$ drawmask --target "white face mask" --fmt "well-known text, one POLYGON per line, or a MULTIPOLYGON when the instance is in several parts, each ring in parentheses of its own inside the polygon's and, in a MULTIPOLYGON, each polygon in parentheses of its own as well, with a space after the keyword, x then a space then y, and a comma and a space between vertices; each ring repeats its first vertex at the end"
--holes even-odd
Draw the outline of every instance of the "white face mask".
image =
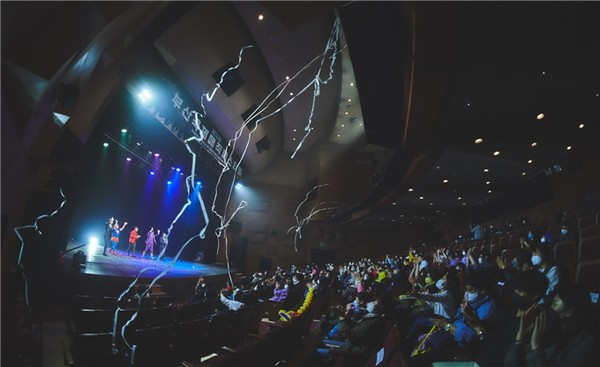
POLYGON ((436 283, 436 289, 437 287, 440 291, 441 290, 445 289, 445 285, 446 285, 443 279, 438 279, 436 283))
POLYGON ((465 298, 469 303, 473 302, 478 298, 479 294, 476 290, 475 292, 465 292, 465 298))
POLYGON ((535 266, 539 265, 542 261, 542 260, 541 256, 537 255, 533 255, 531 258, 531 261, 534 266, 535 266))

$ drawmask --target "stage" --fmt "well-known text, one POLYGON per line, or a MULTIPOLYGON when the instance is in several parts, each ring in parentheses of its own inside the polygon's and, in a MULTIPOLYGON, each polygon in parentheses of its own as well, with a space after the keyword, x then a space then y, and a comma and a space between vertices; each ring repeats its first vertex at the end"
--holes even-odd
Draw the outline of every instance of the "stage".
MULTIPOLYGON (((150 254, 146 253, 145 258, 141 258, 141 252, 137 251, 134 257, 125 255, 126 248, 119 248, 116 255, 107 251, 107 256, 102 255, 103 246, 85 244, 75 241, 70 241, 66 247, 65 258, 66 262, 60 271, 62 280, 74 294, 83 294, 105 296, 117 296, 140 274, 139 284, 148 284, 163 272, 165 272, 157 282, 162 288, 165 293, 186 299, 193 294, 194 288, 198 277, 203 276, 208 281, 219 288, 224 287, 229 278, 226 265, 206 264, 199 262, 184 260, 173 261, 173 257, 167 257, 162 260, 156 260, 158 253, 154 254, 155 261, 150 259, 150 254), (73 262, 73 255, 79 251, 83 251, 86 259, 84 266, 79 266, 73 262)), ((235 269, 230 269, 234 281, 238 281, 241 274, 235 269)))
MULTIPOLYGON (((150 260, 150 254, 146 253, 145 258, 141 258, 141 251, 137 250, 134 257, 126 256, 126 249, 118 249, 115 255, 107 251, 107 256, 102 255, 103 246, 83 244, 75 241, 70 241, 67 246, 66 251, 67 268, 72 269, 73 254, 80 250, 84 252, 86 256, 86 261, 85 268, 81 269, 84 274, 118 277, 135 277, 144 269, 145 269, 140 278, 154 278, 168 268, 168 272, 163 276, 166 278, 185 278, 203 276, 210 276, 226 274, 227 270, 226 266, 218 265, 204 264, 200 262, 188 261, 179 259, 173 263, 173 257, 167 257, 161 260, 156 260, 158 253, 154 253, 154 260, 150 260)), ((232 268, 232 272, 236 271, 232 268)))

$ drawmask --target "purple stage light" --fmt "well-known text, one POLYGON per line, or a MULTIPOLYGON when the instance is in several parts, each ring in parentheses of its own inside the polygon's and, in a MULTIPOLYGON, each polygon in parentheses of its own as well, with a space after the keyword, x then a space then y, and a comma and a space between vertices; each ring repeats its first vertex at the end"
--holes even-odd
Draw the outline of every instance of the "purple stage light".
POLYGON ((127 161, 131 161, 131 158, 129 157, 126 158, 127 161))
POLYGON ((159 153, 155 153, 154 155, 155 157, 159 157, 159 153))

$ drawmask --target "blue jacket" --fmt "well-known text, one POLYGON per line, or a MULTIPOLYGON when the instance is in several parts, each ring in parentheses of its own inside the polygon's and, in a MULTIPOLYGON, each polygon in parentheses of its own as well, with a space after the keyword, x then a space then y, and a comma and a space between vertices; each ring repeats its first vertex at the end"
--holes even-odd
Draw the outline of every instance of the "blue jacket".
MULTIPOLYGON (((476 333, 468 324, 462 312, 462 307, 457 311, 455 320, 452 324, 456 327, 454 339, 462 346, 470 345, 480 340, 479 339, 476 333)), ((495 301, 486 294, 480 299, 470 304, 473 309, 481 321, 489 318, 495 313, 495 301)))

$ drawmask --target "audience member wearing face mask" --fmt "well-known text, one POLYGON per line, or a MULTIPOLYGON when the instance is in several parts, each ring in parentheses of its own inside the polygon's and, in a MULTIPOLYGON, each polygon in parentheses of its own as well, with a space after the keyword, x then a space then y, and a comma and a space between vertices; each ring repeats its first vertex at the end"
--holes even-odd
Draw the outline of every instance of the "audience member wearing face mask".
POLYGON ((592 313, 589 292, 578 285, 572 285, 558 290, 549 309, 543 309, 539 306, 534 306, 527 310, 521 318, 520 329, 505 357, 504 366, 510 366, 594 366, 598 365, 598 344, 596 338, 587 328, 598 326, 590 322, 592 313), (557 319, 556 325, 551 321, 557 319))
POLYGON ((539 246, 532 251, 531 262, 534 268, 538 270, 548 278, 549 283, 545 297, 540 302, 550 301, 560 284, 560 276, 561 276, 559 267, 552 262, 552 252, 550 248, 546 246, 539 246))
MULTIPOLYGON (((471 320, 481 322, 488 319, 493 316, 496 308, 494 300, 487 293, 487 282, 486 277, 477 272, 471 272, 467 278, 464 296, 462 303, 456 314, 454 321, 451 322, 442 318, 438 319, 432 318, 431 322, 438 327, 439 331, 431 335, 427 342, 430 352, 417 358, 422 360, 414 363, 423 363, 423 359, 434 361, 444 360, 449 357, 446 354, 449 349, 453 347, 467 347, 479 344, 480 338, 476 330, 471 327, 471 320)), ((413 339, 409 339, 410 349, 418 345, 417 341, 413 339)))
POLYGON ((531 307, 538 304, 539 300, 544 296, 548 285, 548 280, 544 275, 534 269, 521 272, 513 277, 510 283, 506 283, 505 302, 499 303, 498 309, 490 319, 484 322, 479 322, 475 320, 470 320, 470 325, 477 333, 481 340, 481 346, 475 360, 480 366, 499 366, 503 364, 505 355, 510 345, 514 340, 519 328, 521 316, 531 307))

